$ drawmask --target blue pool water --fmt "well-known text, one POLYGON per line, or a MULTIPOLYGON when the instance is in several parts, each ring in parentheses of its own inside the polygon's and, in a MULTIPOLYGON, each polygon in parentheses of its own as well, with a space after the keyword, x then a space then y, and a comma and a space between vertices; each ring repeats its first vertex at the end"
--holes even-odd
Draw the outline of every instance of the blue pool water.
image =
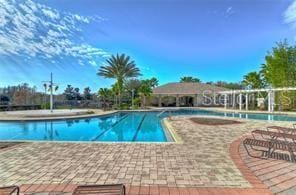
POLYGON ((198 115, 221 116, 262 120, 287 121, 292 121, 296 122, 296 117, 284 115, 251 114, 227 113, 193 109, 180 109, 166 112, 157 111, 151 112, 120 112, 104 116, 88 118, 84 119, 66 120, 40 121, 24 122, 0 122, 0 141, 7 140, 22 140, 45 141, 84 141, 127 142, 164 142, 171 141, 169 134, 164 129, 161 124, 161 119, 171 115, 198 115))
POLYGON ((108 141, 129 142, 133 141, 166 142, 167 138, 161 124, 161 121, 154 112, 135 112, 127 113, 121 112, 105 116, 89 118, 85 119, 69 120, 42 121, 24 122, 0 122, 0 140, 14 140, 57 141, 108 141))

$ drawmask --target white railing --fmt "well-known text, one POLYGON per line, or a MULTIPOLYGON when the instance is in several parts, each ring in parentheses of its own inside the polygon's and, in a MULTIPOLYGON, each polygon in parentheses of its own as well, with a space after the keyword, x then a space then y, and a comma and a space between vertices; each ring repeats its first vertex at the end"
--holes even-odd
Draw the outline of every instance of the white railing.
POLYGON ((164 113, 168 111, 166 110, 163 111, 156 116, 159 117, 164 113))

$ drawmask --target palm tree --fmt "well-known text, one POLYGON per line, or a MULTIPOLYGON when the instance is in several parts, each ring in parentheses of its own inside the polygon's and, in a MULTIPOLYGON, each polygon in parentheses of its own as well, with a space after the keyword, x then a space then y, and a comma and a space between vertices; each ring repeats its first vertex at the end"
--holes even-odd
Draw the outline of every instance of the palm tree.
POLYGON ((157 87, 158 85, 158 79, 156 77, 152 77, 150 80, 151 86, 153 88, 157 87))
POLYGON ((242 81, 243 85, 250 87, 252 89, 258 89, 264 87, 264 86, 260 73, 258 73, 255 71, 253 72, 251 72, 244 76, 244 80, 242 81))
POLYGON ((110 90, 112 95, 114 96, 114 101, 117 108, 118 108, 118 97, 119 93, 118 86, 117 82, 112 85, 111 86, 111 90, 110 90))
POLYGON ((103 101, 103 108, 105 111, 106 101, 110 96, 111 96, 112 92, 110 89, 106 88, 100 88, 98 92, 99 97, 101 97, 103 101))
POLYGON ((116 56, 112 55, 109 59, 106 60, 107 64, 108 65, 101 66, 97 74, 106 78, 111 78, 116 79, 117 83, 119 100, 119 106, 121 103, 121 93, 123 86, 124 80, 128 78, 131 78, 136 77, 141 75, 140 73, 140 69, 138 68, 133 60, 131 60, 129 56, 125 56, 125 54, 118 55, 118 53, 116 56))
POLYGON ((146 104, 146 97, 150 96, 152 92, 152 86, 150 80, 142 80, 142 83, 139 89, 140 94, 142 95, 144 99, 143 105, 145 108, 146 104))
POLYGON ((199 83, 202 81, 198 78, 196 78, 189 76, 185 76, 180 78, 180 82, 188 82, 199 83))

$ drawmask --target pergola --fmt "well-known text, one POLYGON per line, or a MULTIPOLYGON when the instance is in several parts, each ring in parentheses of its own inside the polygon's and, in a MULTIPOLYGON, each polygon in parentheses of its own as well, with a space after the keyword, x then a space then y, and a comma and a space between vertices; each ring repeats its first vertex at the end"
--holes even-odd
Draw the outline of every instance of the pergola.
POLYGON ((274 110, 274 104, 275 96, 275 92, 280 91, 296 91, 296 87, 286 87, 282 88, 278 88, 262 89, 240 90, 236 90, 222 91, 218 93, 224 96, 224 105, 225 109, 227 109, 228 103, 232 105, 233 108, 235 108, 237 103, 236 101, 236 97, 238 96, 238 100, 239 110, 242 110, 243 108, 243 94, 245 97, 245 110, 248 110, 249 108, 249 104, 248 106, 249 100, 249 95, 252 94, 256 93, 265 92, 267 93, 268 105, 268 110, 269 112, 273 112, 274 110))

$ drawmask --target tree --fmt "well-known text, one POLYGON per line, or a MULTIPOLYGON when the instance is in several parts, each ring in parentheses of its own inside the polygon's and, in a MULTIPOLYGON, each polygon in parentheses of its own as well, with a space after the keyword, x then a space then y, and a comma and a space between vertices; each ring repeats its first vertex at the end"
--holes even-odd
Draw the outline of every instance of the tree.
MULTIPOLYGON (((277 43, 277 45, 272 48, 272 52, 270 52, 266 55, 264 64, 262 64, 261 70, 261 74, 262 74, 265 82, 268 85, 275 88, 278 87, 292 87, 296 85, 296 46, 290 46, 286 40, 285 41, 277 43)), ((281 105, 281 108, 285 109, 289 109, 296 105, 290 105, 290 103, 286 103, 287 99, 294 100, 296 97, 296 92, 286 92, 282 91, 276 95, 276 100, 277 104, 281 105)), ((291 101, 292 104, 295 104, 295 101, 291 101)))
POLYGON ((150 80, 151 87, 154 88, 158 86, 158 79, 156 77, 152 77, 150 80))
POLYGON ((10 100, 8 96, 2 95, 0 95, 0 105, 7 105, 10 100))
POLYGON ((263 81, 259 72, 258 74, 256 71, 248 73, 244 76, 244 80, 242 82, 243 85, 247 87, 250 87, 252 89, 256 89, 263 88, 264 86, 263 81))
POLYGON ((265 62, 266 63, 262 64, 261 70, 261 72, 266 82, 273 87, 284 87, 295 86, 296 84, 296 47, 294 46, 289 46, 289 45, 286 40, 285 42, 281 42, 277 43, 276 47, 273 48, 271 53, 268 53, 265 58, 265 62))
POLYGON ((119 91, 117 82, 112 85, 111 86, 111 94, 114 95, 115 103, 117 106, 117 103, 119 91))
POLYGON ((151 80, 147 79, 148 80, 142 80, 141 85, 139 89, 139 93, 143 96, 144 100, 143 106, 145 107, 146 105, 146 97, 150 96, 152 92, 152 84, 151 80))
POLYGON ((234 90, 238 89, 242 89, 242 85, 240 83, 228 82, 222 81, 218 81, 214 83, 211 83, 216 86, 225 88, 234 90))
POLYGON ((124 85, 124 87, 128 94, 128 97, 132 98, 135 99, 133 98, 138 97, 139 90, 141 86, 141 80, 137 79, 130 79, 126 81, 124 85))
POLYGON ((107 64, 108 65, 101 66, 97 74, 106 78, 111 78, 116 79, 117 86, 118 90, 119 104, 121 104, 121 94, 123 87, 124 79, 136 77, 141 75, 140 73, 140 69, 138 68, 133 60, 131 60, 129 56, 125 56, 125 54, 119 55, 117 54, 116 56, 112 55, 109 59, 106 60, 107 64))
POLYGON ((101 98, 102 98, 103 102, 103 107, 105 110, 106 106, 106 100, 111 97, 112 93, 112 91, 110 89, 106 88, 100 88, 98 92, 98 96, 101 98))
POLYGON ((124 88, 128 91, 131 92, 133 89, 136 95, 141 85, 141 80, 137 79, 128 79, 130 80, 126 80, 124 84, 124 88))
POLYGON ((74 89, 74 99, 79 100, 83 99, 82 98, 80 93, 80 89, 77 87, 75 88, 74 89))
POLYGON ((27 94, 25 90, 24 89, 20 89, 20 90, 15 92, 13 96, 13 99, 15 104, 24 105, 27 103, 27 94))
POLYGON ((90 100, 91 98, 91 92, 90 87, 85 87, 87 88, 84 88, 83 96, 85 100, 90 100))
POLYGON ((75 97, 74 92, 75 94, 74 89, 71 85, 67 85, 66 89, 64 91, 65 98, 68 100, 73 100, 75 97))
POLYGON ((180 78, 180 82, 188 82, 199 83, 202 81, 200 79, 189 76, 185 76, 180 78))

